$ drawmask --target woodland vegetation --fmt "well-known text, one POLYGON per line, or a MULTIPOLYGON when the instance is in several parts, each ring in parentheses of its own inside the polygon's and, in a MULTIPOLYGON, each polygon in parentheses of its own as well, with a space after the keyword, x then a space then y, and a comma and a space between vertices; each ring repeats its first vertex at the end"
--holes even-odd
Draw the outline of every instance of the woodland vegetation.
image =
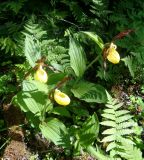
POLYGON ((143 0, 48 0, 1 0, 0 5, 0 158, 4 160, 8 159, 13 160, 20 160, 24 159, 33 160, 144 160, 144 130, 144 41, 144 4, 143 0))

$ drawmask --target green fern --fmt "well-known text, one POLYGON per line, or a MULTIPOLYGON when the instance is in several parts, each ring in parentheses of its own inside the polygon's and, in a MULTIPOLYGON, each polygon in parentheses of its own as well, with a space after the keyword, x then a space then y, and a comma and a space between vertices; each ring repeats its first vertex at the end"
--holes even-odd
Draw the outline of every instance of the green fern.
POLYGON ((2 7, 8 10, 10 10, 14 12, 16 14, 18 14, 20 10, 24 5, 24 3, 28 0, 20 0, 14 1, 15 0, 11 1, 7 1, 2 3, 1 1, 2 5, 2 7))
POLYGON ((106 149, 106 151, 111 151, 111 153, 110 154, 114 156, 120 154, 121 146, 122 146, 121 141, 122 140, 129 144, 133 144, 133 141, 129 139, 129 135, 133 133, 134 131, 132 128, 135 124, 133 120, 132 121, 132 116, 130 115, 128 110, 120 109, 123 105, 123 103, 119 103, 117 99, 113 99, 109 94, 108 97, 108 101, 106 107, 108 108, 104 109, 104 113, 102 114, 103 120, 100 124, 108 127, 102 134, 106 136, 102 139, 102 142, 107 143, 108 143, 108 145, 106 149))
POLYGON ((123 145, 122 149, 125 151, 120 153, 122 155, 120 156, 128 160, 143 160, 142 156, 142 152, 140 151, 141 150, 136 147, 134 147, 134 146, 129 144, 124 141, 122 141, 122 145, 123 145))
POLYGON ((34 21, 36 21, 35 18, 36 20, 35 16, 32 15, 32 16, 29 20, 24 27, 25 29, 26 30, 22 33, 25 35, 30 35, 34 37, 36 39, 40 40, 47 34, 46 31, 43 30, 40 24, 39 24, 34 21))
POLYGON ((72 13, 72 14, 78 22, 84 22, 85 21, 87 17, 85 13, 83 11, 78 2, 73 1, 71 2, 67 1, 63 1, 63 3, 65 3, 68 7, 69 5, 70 10, 72 13))
POLYGON ((128 56, 122 59, 127 67, 128 67, 130 73, 133 78, 134 76, 134 74, 137 67, 134 62, 134 58, 132 56, 128 56))
POLYGON ((4 38, 0 38, 0 46, 1 50, 5 50, 5 53, 11 52, 13 55, 16 51, 16 47, 17 48, 16 44, 10 37, 6 37, 4 38))
POLYGON ((56 69, 69 74, 69 73, 71 74, 72 73, 72 69, 70 66, 70 58, 68 54, 68 50, 64 47, 59 44, 56 40, 57 39, 48 39, 47 32, 37 23, 35 23, 35 16, 32 16, 25 26, 25 30, 22 33, 26 36, 25 41, 24 52, 31 66, 34 67, 37 60, 41 58, 42 55, 45 55, 47 58, 47 63, 51 65, 56 69))

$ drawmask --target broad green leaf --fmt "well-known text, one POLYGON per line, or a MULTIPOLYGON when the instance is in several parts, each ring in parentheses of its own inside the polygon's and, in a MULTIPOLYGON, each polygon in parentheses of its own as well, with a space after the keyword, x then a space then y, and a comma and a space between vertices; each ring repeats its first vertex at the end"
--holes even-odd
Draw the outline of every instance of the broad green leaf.
POLYGON ((48 96, 43 93, 43 92, 38 91, 36 92, 19 92, 14 98, 14 103, 15 103, 25 112, 30 111, 35 114, 40 115, 41 112, 46 104, 48 104, 48 102, 50 103, 47 97, 48 96))
POLYGON ((70 60, 70 64, 74 71, 77 77, 82 77, 84 73, 86 68, 86 64, 84 52, 83 48, 80 46, 79 42, 75 40, 75 39, 70 36, 69 45, 69 50, 70 60))
POLYGON ((81 32, 85 34, 90 38, 102 49, 104 48, 104 44, 102 40, 99 36, 92 32, 81 32))
POLYGON ((76 106, 68 106, 68 110, 73 113, 79 117, 83 116, 88 117, 89 117, 89 113, 87 109, 86 108, 82 108, 84 107, 80 105, 76 106))
POLYGON ((22 92, 20 92, 15 96, 13 97, 12 102, 14 104, 20 107, 22 111, 27 112, 29 111, 29 109, 23 100, 23 97, 22 92))
POLYGON ((41 124, 39 125, 41 126, 39 126, 42 133, 44 137, 48 139, 49 140, 50 140, 56 145, 60 144, 63 142, 61 141, 63 137, 64 137, 67 132, 65 125, 57 119, 55 118, 49 118, 46 120, 48 121, 41 124))
POLYGON ((23 91, 39 91, 43 92, 47 94, 49 90, 47 85, 38 81, 33 80, 27 81, 29 80, 24 80, 22 84, 23 89, 22 87, 23 91))
POLYGON ((24 52, 26 57, 29 62, 29 65, 30 63, 31 67, 34 67, 35 66, 35 62, 39 59, 41 58, 41 52, 40 45, 38 41, 38 40, 33 41, 35 40, 31 37, 33 36, 26 35, 25 41, 24 52))
POLYGON ((55 84, 62 80, 66 75, 67 74, 61 73, 53 73, 49 75, 48 82, 49 85, 55 84))
POLYGON ((30 125, 34 128, 38 128, 39 126, 40 121, 38 116, 37 116, 31 112, 27 112, 26 115, 26 117, 30 125))
POLYGON ((63 116, 67 117, 71 117, 70 113, 69 112, 66 107, 55 107, 52 111, 52 113, 63 116))
POLYGON ((104 88, 100 85, 92 83, 85 81, 80 81, 80 82, 73 86, 73 88, 71 90, 75 97, 76 97, 87 102, 105 103, 107 100, 106 92, 104 88))

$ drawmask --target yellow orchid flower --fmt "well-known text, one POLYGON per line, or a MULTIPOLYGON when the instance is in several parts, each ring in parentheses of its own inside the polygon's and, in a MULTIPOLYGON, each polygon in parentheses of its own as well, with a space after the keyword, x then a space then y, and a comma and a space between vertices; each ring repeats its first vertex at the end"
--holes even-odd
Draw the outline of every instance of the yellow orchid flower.
POLYGON ((57 88, 54 93, 54 100, 59 104, 64 106, 69 105, 70 101, 70 98, 68 97, 69 96, 59 90, 57 88))
POLYGON ((108 52, 108 54, 107 58, 111 63, 115 64, 119 63, 120 59, 120 55, 119 54, 116 50, 117 46, 116 48, 116 44, 115 46, 112 42, 110 46, 110 47, 107 52, 108 52))
POLYGON ((43 83, 46 83, 48 79, 48 76, 46 72, 42 67, 42 66, 41 64, 34 75, 34 79, 43 83))

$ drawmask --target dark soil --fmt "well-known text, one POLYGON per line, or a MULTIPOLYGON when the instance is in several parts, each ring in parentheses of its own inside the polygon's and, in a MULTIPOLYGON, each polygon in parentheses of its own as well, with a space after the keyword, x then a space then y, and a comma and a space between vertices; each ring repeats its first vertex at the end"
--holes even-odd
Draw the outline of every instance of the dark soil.
POLYGON ((8 130, 8 135, 10 138, 11 139, 9 143, 6 147, 3 154, 3 159, 17 160, 21 160, 23 159, 28 160, 30 156, 30 152, 28 150, 26 145, 24 141, 24 132, 20 125, 24 124, 24 120, 25 120, 24 116, 19 109, 12 105, 7 104, 3 104, 3 108, 4 118, 6 122, 8 130))

